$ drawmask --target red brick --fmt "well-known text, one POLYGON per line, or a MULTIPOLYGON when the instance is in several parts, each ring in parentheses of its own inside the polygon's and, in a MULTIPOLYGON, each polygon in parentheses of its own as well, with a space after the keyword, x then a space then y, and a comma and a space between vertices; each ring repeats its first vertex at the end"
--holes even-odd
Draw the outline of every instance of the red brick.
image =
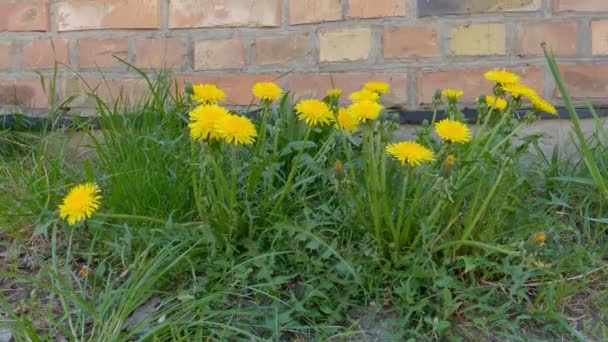
POLYGON ((321 98, 325 96, 326 90, 335 87, 343 90, 342 102, 348 102, 348 95, 353 92, 362 88, 363 84, 372 80, 388 82, 392 88, 392 97, 396 103, 405 103, 407 100, 407 75, 403 73, 324 73, 322 74, 293 74, 289 76, 289 88, 294 94, 296 98, 321 98))
POLYGON ((595 55, 608 55, 608 20, 602 20, 598 21, 592 21, 592 53, 595 55))
POLYGON ((247 105, 251 104, 253 100, 252 89, 255 83, 272 81, 280 84, 279 75, 273 74, 260 74, 256 75, 250 74, 248 75, 218 75, 192 76, 184 75, 176 76, 176 80, 180 90, 183 91, 183 88, 186 83, 197 84, 203 83, 214 84, 221 88, 226 92, 227 98, 227 103, 233 105, 247 105))
MULTIPOLYGON (((484 68, 462 69, 457 69, 442 71, 427 71, 419 72, 417 77, 418 85, 418 102, 422 105, 427 105, 431 103, 433 95, 437 89, 453 88, 464 90, 463 102, 471 103, 481 95, 491 95, 493 86, 492 82, 485 80, 484 73, 493 68, 485 67, 484 68)), ((528 66, 524 67, 514 67, 506 69, 517 73, 522 77, 522 81, 541 93, 544 88, 544 74, 542 66, 528 66)))
POLYGON ((23 68, 28 70, 43 69, 48 69, 53 68, 56 62, 60 64, 69 64, 68 47, 68 41, 64 39, 58 39, 54 40, 46 39, 42 39, 38 40, 34 40, 25 45, 23 49, 23 68))
POLYGON ((438 33, 436 27, 426 26, 393 26, 384 28, 383 37, 383 54, 385 58, 430 57, 434 57, 439 56, 438 33))
POLYGON ((79 63, 80 68, 109 68, 125 65, 113 56, 115 56, 125 60, 128 56, 128 43, 126 39, 78 39, 79 63))
POLYGON ((272 27, 280 25, 280 0, 171 0, 169 3, 169 28, 176 28, 201 27, 214 27, 218 26, 229 27, 247 26, 254 27, 272 27))
POLYGON ((562 55, 575 55, 577 52, 577 44, 578 24, 574 22, 527 22, 525 23, 520 23, 517 28, 517 39, 514 53, 522 55, 538 55, 543 54, 542 43, 546 43, 548 48, 552 50, 555 54, 562 55))
MULTIPOLYGON (((139 103, 144 97, 151 96, 146 82, 143 78, 129 79, 106 79, 86 77, 84 79, 78 78, 58 78, 56 85, 56 95, 60 101, 70 96, 74 96, 75 100, 69 104, 73 107, 93 107, 97 106, 96 99, 89 93, 94 93, 109 104, 119 101, 123 105, 133 105, 139 103)), ((45 109, 49 107, 48 98, 43 89, 38 78, 10 79, 0 79, 0 105, 13 105, 25 108, 40 108, 45 109)))
POLYGON ((13 59, 12 57, 13 55, 13 42, 11 41, 0 41, 0 70, 5 69, 3 70, 9 69, 11 68, 13 59))
POLYGON ((314 23, 318 22, 342 20, 342 5, 341 0, 289 0, 289 24, 295 24, 314 23))
POLYGON ((0 79, 0 105, 9 105, 18 106, 26 108, 48 108, 48 100, 43 90, 39 79, 35 78, 21 79, 0 79))
POLYGON ((405 1, 401 0, 376 0, 372 1, 368 0, 350 0, 349 3, 348 17, 361 18, 376 18, 381 17, 404 16, 406 15, 406 8, 405 1))
POLYGON ((151 29, 158 28, 160 23, 160 9, 159 0, 69 0, 56 3, 57 23, 58 31, 88 30, 105 29, 151 29))
POLYGON ((591 12, 608 11, 608 1, 602 0, 553 0, 554 10, 557 11, 584 11, 591 12))
POLYGON ((246 63, 246 54, 243 41, 239 38, 231 38, 229 39, 200 41, 195 44, 194 59, 194 69, 198 70, 231 69, 239 69, 244 67, 246 63))
POLYGON ((5 0, 0 3, 0 31, 6 30, 11 31, 49 31, 49 5, 47 0, 5 0))
MULTIPOLYGON (((560 70, 565 83, 567 85, 570 95, 575 98, 608 98, 608 84, 606 81, 608 78, 608 64, 604 63, 591 63, 587 64, 567 64, 560 65, 560 70)), ((558 98, 562 96, 556 88, 555 93, 558 98)))
POLYGON ((276 37, 267 37, 255 39, 255 61, 257 65, 266 65, 284 63, 292 61, 301 60, 309 55, 308 40, 308 36, 278 36, 276 37))
POLYGON ((183 49, 181 40, 176 38, 162 38, 158 39, 142 39, 137 41, 136 46, 136 66, 142 68, 179 68, 182 66, 183 56, 183 49))

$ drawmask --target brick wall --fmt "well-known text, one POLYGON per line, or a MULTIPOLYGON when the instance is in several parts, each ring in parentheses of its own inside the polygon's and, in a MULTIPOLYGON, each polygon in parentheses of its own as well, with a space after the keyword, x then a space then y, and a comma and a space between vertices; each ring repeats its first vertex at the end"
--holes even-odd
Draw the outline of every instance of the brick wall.
MULTIPOLYGON (((540 43, 545 42, 557 53, 573 95, 580 98, 587 96, 608 105, 608 0, 64 0, 0 0, 0 106, 17 106, 23 108, 45 108, 48 102, 38 80, 37 71, 50 76, 55 61, 63 65, 56 90, 64 96, 79 94, 89 86, 95 88, 105 98, 115 97, 120 91, 126 99, 136 99, 145 89, 141 79, 112 56, 117 56, 143 69, 171 68, 179 84, 190 82, 212 82, 226 88, 232 104, 247 104, 251 101, 250 88, 255 81, 281 78, 278 82, 294 91, 297 96, 321 96, 332 82, 350 92, 364 81, 374 79, 389 81, 394 87, 393 101, 412 109, 427 106, 435 89, 448 86, 463 88, 470 102, 479 94, 489 92, 492 85, 482 80, 482 72, 490 68, 507 67, 520 72, 528 82, 547 97, 556 99, 555 87, 541 55, 540 43)), ((91 107, 92 101, 80 95, 73 106, 91 107)))

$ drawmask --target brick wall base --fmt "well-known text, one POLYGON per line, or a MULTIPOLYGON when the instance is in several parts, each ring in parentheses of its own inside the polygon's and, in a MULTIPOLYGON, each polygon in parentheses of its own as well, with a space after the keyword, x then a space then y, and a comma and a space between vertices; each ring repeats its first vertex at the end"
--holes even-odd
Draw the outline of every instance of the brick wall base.
POLYGON ((608 1, 602 0, 200 0, 5 0, 0 3, 0 107, 19 108, 46 108, 49 104, 38 78, 38 73, 50 77, 56 62, 61 66, 56 91, 61 96, 79 95, 72 106, 86 108, 94 103, 81 94, 93 86, 103 98, 111 99, 122 93, 125 98, 135 100, 145 92, 145 82, 115 56, 151 73, 160 68, 171 69, 178 84, 205 82, 216 83, 227 91, 231 105, 245 105, 251 102, 250 87, 259 80, 275 80, 298 96, 322 96, 332 83, 348 92, 356 89, 364 81, 375 79, 390 82, 395 90, 389 101, 409 109, 427 108, 436 88, 455 87, 465 89, 465 101, 472 102, 480 94, 490 92, 492 84, 483 80, 483 72, 492 68, 509 68, 521 73, 525 81, 546 97, 559 102, 554 83, 542 57, 541 43, 546 43, 557 55, 566 81, 574 97, 581 100, 587 97, 601 104, 608 103, 608 1))

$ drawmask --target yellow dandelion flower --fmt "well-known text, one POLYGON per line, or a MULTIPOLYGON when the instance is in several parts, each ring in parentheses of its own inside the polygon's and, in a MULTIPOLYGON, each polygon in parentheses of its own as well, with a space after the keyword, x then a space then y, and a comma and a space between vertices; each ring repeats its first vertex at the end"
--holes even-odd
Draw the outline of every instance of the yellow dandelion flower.
POLYGON ((349 109, 345 108, 341 108, 338 110, 337 121, 337 127, 345 130, 349 132, 352 132, 356 130, 359 124, 358 117, 353 114, 349 109))
POLYGON ((534 234, 532 238, 535 243, 539 244, 543 244, 545 243, 547 238, 545 233, 543 232, 538 232, 534 234))
POLYGON ((403 142, 388 144, 385 151, 391 156, 397 160, 401 162, 402 165, 408 164, 411 166, 417 166, 422 163, 429 162, 434 160, 434 155, 433 151, 416 142, 410 141, 403 142))
POLYGON ((380 97, 378 93, 370 90, 368 89, 364 89, 357 91, 350 94, 350 98, 352 102, 371 101, 376 102, 378 101, 380 97))
POLYGON ((471 141, 471 133, 468 127, 463 123, 459 121, 449 119, 445 119, 436 123, 435 126, 436 133, 444 140, 454 143, 465 143, 471 141))
POLYGON ((336 88, 331 88, 333 89, 328 89, 326 95, 329 97, 334 98, 338 98, 340 97, 342 93, 342 89, 336 88))
POLYGON ((386 94, 391 92, 391 88, 389 84, 385 82, 377 81, 371 81, 364 84, 364 89, 366 89, 375 92, 379 94, 386 94))
POLYGON ((248 118, 237 115, 228 114, 218 120, 215 126, 217 133, 222 139, 228 143, 236 145, 243 144, 252 144, 257 136, 257 132, 255 126, 248 118))
POLYGON ((101 197, 100 190, 95 183, 84 183, 73 187, 64 198, 62 203, 58 206, 60 218, 65 219, 69 225, 73 225, 80 221, 90 218, 94 212, 99 208, 101 197))
POLYGON ((539 112, 545 112, 550 114, 557 115, 558 113, 556 107, 554 106, 550 103, 539 96, 534 96, 529 98, 532 105, 535 110, 539 112))
POLYGON ((381 105, 376 102, 372 101, 361 101, 352 104, 348 109, 359 121, 374 120, 378 117, 383 108, 381 105))
POLYGON ((324 102, 319 100, 313 99, 308 99, 300 102, 295 106, 296 112, 299 118, 300 119, 305 121, 307 125, 314 126, 328 124, 334 120, 334 116, 329 106, 324 102))
POLYGON ((525 97, 529 99, 538 96, 535 90, 531 88, 526 85, 519 83, 513 83, 509 84, 506 84, 502 86, 502 87, 505 91, 510 93, 513 97, 519 97, 517 98, 525 97))
POLYGON ((485 73, 484 76, 487 80, 497 82, 495 83, 501 84, 518 83, 520 79, 518 75, 508 71, 504 70, 492 70, 485 73))
POLYGON ((262 100, 267 101, 274 101, 279 99, 283 95, 283 90, 276 84, 272 82, 259 82, 254 85, 252 92, 254 96, 262 100))
POLYGON ((447 156, 444 161, 443 164, 445 167, 450 168, 454 166, 456 164, 457 160, 456 156, 452 154, 451 154, 447 156))
POLYGON ((226 95, 224 91, 215 85, 209 84, 201 84, 192 86, 193 94, 191 98, 193 101, 198 102, 202 104, 213 104, 225 101, 226 95))
POLYGON ((188 126, 190 129, 190 134, 192 139, 200 141, 211 139, 219 139, 220 137, 216 128, 216 123, 222 118, 230 114, 226 108, 213 104, 208 105, 200 105, 190 112, 189 116, 190 122, 188 126))
POLYGON ((491 96, 485 96, 487 106, 490 107, 503 111, 508 105, 507 101, 499 97, 491 96))
POLYGON ((455 102, 461 97, 464 95, 464 91, 459 89, 444 89, 441 94, 449 100, 455 102))

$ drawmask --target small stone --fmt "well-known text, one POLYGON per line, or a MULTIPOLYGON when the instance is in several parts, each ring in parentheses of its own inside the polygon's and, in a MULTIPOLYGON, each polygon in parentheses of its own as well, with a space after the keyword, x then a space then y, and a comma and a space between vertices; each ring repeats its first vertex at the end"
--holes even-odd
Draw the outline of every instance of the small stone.
POLYGON ((0 329, 0 342, 10 342, 12 339, 12 334, 9 330, 5 329, 0 329))

